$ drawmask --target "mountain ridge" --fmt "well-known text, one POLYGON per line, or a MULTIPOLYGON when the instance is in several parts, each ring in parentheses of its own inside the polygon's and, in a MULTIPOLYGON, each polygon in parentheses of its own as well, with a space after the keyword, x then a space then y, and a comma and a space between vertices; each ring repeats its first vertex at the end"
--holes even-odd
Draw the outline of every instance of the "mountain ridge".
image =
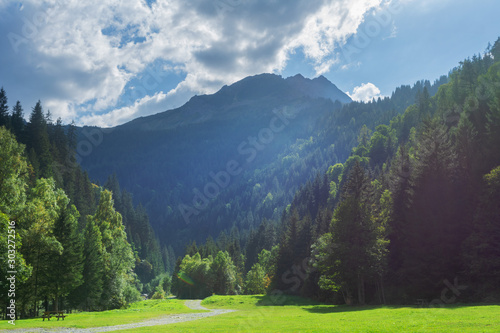
POLYGON ((183 105, 177 108, 165 111, 152 115, 137 118, 114 128, 126 129, 132 126, 138 126, 143 130, 159 130, 172 129, 188 125, 202 123, 224 115, 228 112, 247 105, 257 99, 279 99, 285 102, 304 97, 329 99, 333 102, 338 101, 343 104, 351 103, 352 99, 335 85, 323 76, 312 79, 305 78, 300 74, 286 78, 276 74, 265 73, 252 76, 249 76, 230 85, 225 85, 214 94, 196 95, 183 105))

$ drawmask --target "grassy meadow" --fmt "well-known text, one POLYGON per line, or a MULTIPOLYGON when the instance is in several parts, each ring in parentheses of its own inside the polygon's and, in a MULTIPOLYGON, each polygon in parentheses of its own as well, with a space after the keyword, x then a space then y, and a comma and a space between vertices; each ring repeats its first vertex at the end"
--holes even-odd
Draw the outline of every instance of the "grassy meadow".
MULTIPOLYGON (((205 299, 201 304, 207 308, 220 309, 233 309, 238 311, 178 324, 121 330, 120 332, 291 332, 497 332, 500 326, 500 305, 456 304, 436 308, 412 306, 345 306, 327 305, 298 297, 294 297, 253 295, 255 296, 213 296, 205 299)), ((34 319, 16 321, 16 328, 44 328, 69 327, 79 328, 114 325, 136 322, 169 314, 196 312, 187 308, 182 300, 173 299, 164 301, 150 300, 133 304, 127 309, 101 312, 70 314, 65 321, 50 320, 50 322, 34 319)), ((3 329, 8 327, 4 321, 3 329)))
POLYGON ((498 332, 500 325, 500 305, 450 305, 443 308, 422 308, 415 306, 343 306, 327 305, 296 297, 286 297, 274 299, 267 296, 213 296, 203 300, 202 305, 208 308, 215 308, 234 309, 239 311, 190 322, 123 331, 121 332, 236 332, 240 331, 247 332, 498 332))
POLYGON ((171 299, 165 300, 147 300, 131 304, 130 308, 98 312, 84 312, 68 314, 64 321, 53 318, 49 321, 42 321, 42 318, 20 320, 16 320, 14 327, 3 320, 0 327, 0 331, 13 329, 30 328, 85 328, 107 326, 126 324, 143 321, 153 318, 171 314, 201 312, 206 312, 202 311, 191 310, 185 306, 183 300, 171 299))

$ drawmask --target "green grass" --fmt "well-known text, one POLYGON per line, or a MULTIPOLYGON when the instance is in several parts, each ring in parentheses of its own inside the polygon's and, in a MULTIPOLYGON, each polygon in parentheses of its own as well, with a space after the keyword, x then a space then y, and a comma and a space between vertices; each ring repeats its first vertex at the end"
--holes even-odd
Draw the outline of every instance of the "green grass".
POLYGON ((68 314, 64 321, 55 319, 42 321, 42 318, 20 320, 16 320, 14 327, 6 322, 8 321, 1 321, 0 330, 8 329, 33 328, 54 328, 58 327, 73 328, 82 328, 106 326, 124 324, 143 321, 153 318, 171 314, 194 312, 205 312, 191 310, 186 307, 183 300, 171 299, 166 300, 150 300, 133 303, 128 309, 123 309, 99 312, 84 312, 73 314, 68 314))
POLYGON ((366 306, 362 307, 326 305, 297 297, 284 297, 276 299, 266 296, 213 296, 204 300, 202 304, 208 308, 236 309, 234 312, 184 323, 129 330, 119 332, 162 332, 166 331, 179 332, 236 332, 240 331, 253 332, 431 332, 498 332, 500 325, 500 305, 465 305, 461 304, 451 305, 441 308, 423 308, 408 306, 366 306))

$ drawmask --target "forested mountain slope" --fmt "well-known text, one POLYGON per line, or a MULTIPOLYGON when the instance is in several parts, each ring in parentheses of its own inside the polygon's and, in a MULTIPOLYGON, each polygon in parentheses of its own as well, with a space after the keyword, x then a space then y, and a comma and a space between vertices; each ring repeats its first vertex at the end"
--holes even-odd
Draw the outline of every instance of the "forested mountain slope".
MULTIPOLYGON (((138 119, 112 129, 102 130, 102 137, 88 154, 82 154, 81 163, 91 176, 104 182, 108 174, 116 172, 123 188, 132 193, 136 203, 142 203, 150 215, 152 223, 163 244, 171 244, 180 253, 190 240, 204 241, 209 235, 215 237, 235 226, 244 240, 251 229, 258 227, 262 218, 278 220, 300 186, 331 165, 346 160, 355 144, 363 123, 373 130, 379 123, 385 123, 415 101, 415 96, 426 86, 431 93, 447 80, 445 76, 431 85, 428 81, 398 88, 391 98, 365 103, 349 103, 351 99, 323 77, 310 80, 299 75, 285 79, 269 73, 243 79, 212 95, 196 96, 182 107, 155 115, 138 119)), ((84 127, 80 132, 79 141, 88 141, 90 136, 101 129, 84 127)))

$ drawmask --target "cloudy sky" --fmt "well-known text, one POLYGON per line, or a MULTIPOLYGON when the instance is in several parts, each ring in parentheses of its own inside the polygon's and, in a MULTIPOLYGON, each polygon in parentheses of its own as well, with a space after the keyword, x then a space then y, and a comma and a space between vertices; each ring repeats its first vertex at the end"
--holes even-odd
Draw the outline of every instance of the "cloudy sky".
POLYGON ((446 73, 465 58, 482 52, 500 36, 500 1, 496 0, 178 0, 38 0, 17 1, 0 0, 0 85, 6 90, 10 106, 20 99, 27 115, 39 98, 45 110, 50 109, 54 119, 60 116, 65 123, 74 120, 79 124, 110 126, 120 124, 137 117, 156 113, 182 105, 193 95, 211 93, 246 76, 269 72, 287 77, 300 73, 309 78, 323 75, 357 100, 366 100, 376 96, 390 95, 396 86, 413 83, 420 79, 433 80, 446 73))

